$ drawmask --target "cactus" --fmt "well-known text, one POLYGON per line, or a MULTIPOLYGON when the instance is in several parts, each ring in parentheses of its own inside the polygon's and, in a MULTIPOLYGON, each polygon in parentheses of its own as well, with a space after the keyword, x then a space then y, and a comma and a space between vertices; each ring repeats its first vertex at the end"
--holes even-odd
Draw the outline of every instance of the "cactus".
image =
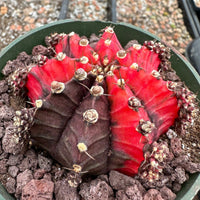
POLYGON ((56 34, 46 37, 46 42, 51 56, 38 54, 34 59, 36 64, 28 66, 28 70, 17 71, 10 78, 10 85, 14 87, 14 91, 19 91, 22 87, 26 88, 28 97, 31 101, 35 110, 32 114, 33 121, 27 121, 33 144, 41 147, 47 151, 67 169, 72 170, 78 173, 100 174, 112 169, 120 171, 131 176, 137 174, 141 166, 143 166, 142 177, 152 181, 152 177, 158 180, 158 175, 162 169, 159 168, 160 159, 158 150, 154 151, 147 159, 145 152, 145 146, 154 145, 160 136, 166 133, 171 126, 175 126, 175 122, 179 118, 183 119, 182 129, 186 129, 193 121, 196 116, 195 95, 188 90, 181 82, 164 79, 165 74, 173 71, 170 64, 170 50, 159 42, 147 41, 142 45, 130 42, 125 49, 121 46, 112 27, 106 27, 97 42, 90 45, 90 41, 85 37, 81 37, 73 32, 66 34, 56 34))

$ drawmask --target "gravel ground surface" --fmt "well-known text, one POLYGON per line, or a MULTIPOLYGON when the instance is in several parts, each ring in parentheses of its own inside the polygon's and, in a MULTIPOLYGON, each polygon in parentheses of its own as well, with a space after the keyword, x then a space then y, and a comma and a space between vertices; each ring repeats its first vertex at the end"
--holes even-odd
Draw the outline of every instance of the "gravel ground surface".
MULTIPOLYGON (((163 40, 167 41, 174 47, 182 53, 184 53, 186 46, 192 39, 185 26, 183 20, 182 10, 178 8, 178 0, 167 0, 163 1, 159 0, 139 0, 135 1, 131 0, 117 0, 117 22, 123 22, 130 23, 145 29, 158 36, 163 40)), ((21 35, 30 30, 48 23, 58 20, 61 6, 62 0, 55 1, 45 0, 26 0, 22 1, 18 0, 0 0, 0 50, 16 38, 21 35)), ((100 20, 106 20, 107 6, 107 0, 88 0, 87 2, 79 0, 77 1, 71 0, 69 4, 69 11, 67 17, 72 19, 93 20, 99 19, 100 20)))
POLYGON ((47 23, 50 23, 57 20, 60 12, 61 2, 62 1, 38 0, 23 0, 25 1, 17 0, 0 0, 0 50, 11 42, 19 36, 22 35, 28 31, 35 28, 43 25, 47 23))

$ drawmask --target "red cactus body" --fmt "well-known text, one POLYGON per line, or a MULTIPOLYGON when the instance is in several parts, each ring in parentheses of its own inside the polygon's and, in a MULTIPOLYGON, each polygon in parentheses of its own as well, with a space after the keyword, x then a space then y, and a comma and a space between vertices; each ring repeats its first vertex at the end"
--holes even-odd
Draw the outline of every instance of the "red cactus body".
POLYGON ((138 169, 141 163, 144 159, 143 154, 143 149, 144 145, 148 142, 148 136, 146 137, 136 129, 139 129, 139 123, 141 119, 146 121, 150 120, 146 112, 143 108, 139 106, 131 107, 129 101, 133 100, 133 99, 137 100, 130 89, 126 84, 121 83, 121 79, 117 79, 115 75, 110 75, 112 76, 107 76, 106 81, 107 79, 108 93, 110 94, 109 99, 111 103, 111 112, 110 110, 111 120, 112 144, 113 154, 111 164, 112 166, 115 161, 117 157, 123 159, 122 153, 130 158, 124 162, 122 167, 120 171, 130 175, 137 174, 138 169))
POLYGON ((28 90, 28 95, 30 99, 34 102, 38 99, 41 99, 48 95, 50 91, 50 86, 52 82, 53 81, 66 82, 70 80, 74 75, 75 71, 80 68, 84 69, 88 72, 92 70, 92 68, 91 64, 84 60, 79 60, 68 57, 66 55, 62 54, 62 58, 49 59, 42 67, 40 66, 36 66, 32 67, 30 72, 28 73, 26 86, 28 90))
POLYGON ((178 117, 179 107, 174 84, 174 82, 164 81, 158 71, 167 70, 169 56, 168 51, 161 43, 147 42, 142 46, 138 44, 134 44, 126 50, 124 50, 118 40, 116 35, 111 27, 107 27, 100 38, 92 48, 85 37, 79 37, 76 33, 64 34, 56 34, 46 39, 47 43, 56 53, 55 57, 48 59, 42 64, 33 67, 28 71, 26 86, 28 90, 28 96, 35 105, 36 109, 33 126, 30 130, 33 142, 46 150, 65 167, 73 170, 77 172, 87 172, 93 174, 99 174, 110 169, 116 169, 128 175, 135 175, 144 159, 144 154, 143 150, 145 145, 153 143, 173 125, 176 118, 178 117))
POLYGON ((164 81, 158 76, 154 76, 154 74, 146 72, 143 68, 139 69, 138 70, 139 66, 135 63, 128 68, 122 67, 117 73, 118 77, 122 77, 123 79, 127 80, 127 84, 132 90, 138 98, 142 101, 145 108, 149 116, 155 124, 157 128, 156 135, 152 136, 156 141, 159 136, 167 131, 170 126, 174 123, 174 121, 178 116, 178 112, 179 108, 177 100, 173 91, 170 90, 169 82, 164 81), (120 71, 124 71, 121 74, 120 71))

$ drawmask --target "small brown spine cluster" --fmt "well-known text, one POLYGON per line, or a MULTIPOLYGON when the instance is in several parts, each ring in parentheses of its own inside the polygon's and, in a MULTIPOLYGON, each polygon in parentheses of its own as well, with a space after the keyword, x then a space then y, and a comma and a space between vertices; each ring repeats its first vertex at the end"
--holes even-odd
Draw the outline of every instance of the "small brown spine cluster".
POLYGON ((22 88, 23 89, 27 81, 28 69, 29 68, 18 68, 14 73, 9 76, 8 81, 8 85, 12 88, 10 89, 14 92, 12 93, 17 96, 18 95, 21 93, 23 93, 22 90, 23 92, 22 88))
POLYGON ((155 128, 155 124, 150 121, 142 119, 139 121, 139 124, 136 129, 137 131, 141 133, 145 136, 149 136, 147 135, 150 134, 153 130, 155 128))
POLYGON ((145 41, 144 43, 144 47, 145 46, 150 50, 158 54, 161 61, 160 66, 159 66, 161 70, 168 71, 171 67, 171 62, 170 64, 169 60, 171 56, 170 53, 170 49, 171 48, 167 47, 160 42, 150 41, 145 41))
POLYGON ((135 111, 137 111, 138 113, 139 108, 143 107, 143 106, 138 98, 137 98, 133 96, 129 98, 128 101, 128 106, 135 111))
POLYGON ((75 79, 79 81, 82 81, 86 79, 87 77, 87 73, 84 69, 80 68, 76 70, 74 76, 75 79))
POLYGON ((48 59, 47 56, 41 55, 43 54, 39 54, 35 56, 34 55, 33 59, 35 63, 39 66, 42 66, 46 64, 44 63, 46 63, 48 59))
POLYGON ((16 111, 15 116, 13 119, 14 120, 14 124, 16 128, 16 132, 20 134, 20 133, 27 132, 29 130, 33 123, 34 116, 36 109, 34 108, 24 108, 24 109, 16 111))
POLYGON ((194 124, 195 119, 198 117, 199 111, 196 100, 196 95, 193 93, 187 88, 183 87, 180 91, 176 93, 178 98, 178 103, 180 107, 179 116, 182 120, 181 121, 181 130, 187 130, 190 126, 194 124))
POLYGON ((61 39, 62 39, 67 35, 63 33, 60 34, 56 33, 53 34, 50 35, 52 36, 47 36, 45 39, 45 41, 48 46, 55 47, 61 39))
POLYGON ((153 182, 158 181, 160 176, 160 173, 162 173, 164 167, 164 163, 168 158, 170 153, 169 150, 168 145, 164 143, 158 144, 157 142, 153 142, 151 146, 151 150, 146 152, 144 155, 145 160, 143 162, 140 167, 139 171, 139 175, 141 179, 145 181, 146 180, 152 183, 153 182))

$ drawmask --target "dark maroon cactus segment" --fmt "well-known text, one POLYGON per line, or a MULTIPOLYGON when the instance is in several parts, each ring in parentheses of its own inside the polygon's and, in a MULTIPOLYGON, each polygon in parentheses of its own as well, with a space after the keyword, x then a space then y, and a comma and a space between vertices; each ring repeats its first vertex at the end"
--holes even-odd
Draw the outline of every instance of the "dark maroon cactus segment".
POLYGON ((56 82, 52 83, 52 93, 45 99, 38 100, 35 102, 37 109, 34 120, 34 124, 31 129, 31 133, 34 143, 42 147, 47 150, 54 147, 47 142, 47 138, 53 144, 57 143, 60 138, 63 131, 68 121, 71 117, 76 109, 79 105, 85 95, 87 91, 86 87, 90 87, 94 81, 94 77, 90 73, 85 80, 80 82, 73 78, 69 82, 65 83, 66 84, 57 82, 57 86, 64 84, 64 87, 60 90, 56 89, 56 82))
POLYGON ((110 123, 109 118, 108 101, 105 95, 96 96, 92 96, 89 92, 80 105, 76 110, 74 114, 63 133, 59 143, 57 144, 56 149, 53 154, 64 166, 71 166, 70 168, 74 170, 74 166, 78 166, 82 170, 79 172, 88 172, 91 174, 100 174, 107 171, 107 162, 109 147, 110 123), (57 151, 60 154, 56 154, 57 151))

